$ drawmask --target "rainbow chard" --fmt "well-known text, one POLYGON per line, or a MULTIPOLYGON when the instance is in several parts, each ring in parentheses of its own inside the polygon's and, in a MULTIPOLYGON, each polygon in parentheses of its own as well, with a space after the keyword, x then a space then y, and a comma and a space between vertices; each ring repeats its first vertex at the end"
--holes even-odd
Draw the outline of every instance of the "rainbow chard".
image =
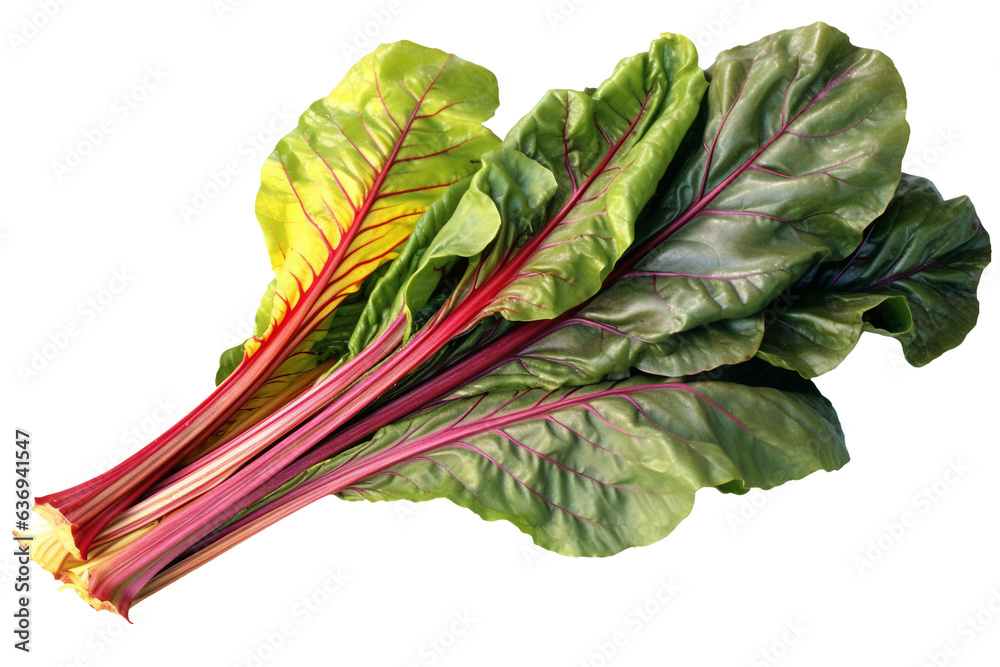
POLYGON ((297 376, 310 370, 311 348, 342 302, 381 264, 392 259, 422 213, 454 182, 476 171, 481 156, 499 142, 481 123, 492 115, 498 103, 495 77, 487 70, 435 49, 402 42, 381 47, 358 63, 328 97, 315 102, 302 116, 297 127, 281 141, 264 165, 256 209, 276 276, 262 300, 255 334, 238 353, 225 355, 223 379, 215 391, 192 412, 147 447, 103 475, 71 489, 39 498, 35 510, 57 529, 62 544, 77 557, 86 557, 89 546, 104 527, 165 475, 185 456, 226 425, 242 405, 257 406, 294 383, 297 376))
POLYGON ((497 392, 447 402, 380 430, 369 442, 311 467, 293 466, 284 472, 297 474, 233 518, 230 523, 176 556, 157 576, 127 576, 122 569, 134 567, 126 558, 155 528, 119 552, 69 569, 62 578, 92 605, 127 615, 130 606, 295 510, 333 493, 350 500, 426 500, 445 497, 489 520, 506 519, 531 536, 539 545, 568 555, 605 556, 662 539, 690 512, 696 489, 713 486, 729 492, 772 487, 817 471, 839 469, 848 459, 836 413, 810 383, 789 372, 753 363, 714 373, 712 378, 666 378, 639 374, 626 380, 550 392, 536 389, 497 392))
POLYGON ((685 142, 687 153, 679 155, 637 223, 640 237, 596 297, 568 316, 537 327, 528 344, 498 367, 492 358, 478 370, 492 369, 491 374, 463 387, 463 394, 521 386, 554 387, 592 382, 633 368, 668 376, 687 375, 746 360, 756 353, 764 333, 764 309, 818 262, 846 257, 860 243, 863 231, 890 201, 900 176, 900 166, 908 135, 902 82, 890 60, 879 52, 852 46, 844 34, 822 23, 765 37, 759 42, 722 53, 709 71, 711 80, 699 118, 685 142))
POLYGON ((567 555, 608 556, 628 547, 649 544, 667 535, 690 511, 697 488, 724 486, 728 490, 772 487, 819 470, 835 470, 848 461, 836 413, 808 381, 752 364, 715 373, 711 378, 668 378, 638 374, 624 380, 553 391, 534 389, 495 392, 448 402, 382 429, 371 441, 307 470, 294 483, 294 491, 280 489, 260 507, 288 493, 299 504, 332 492, 350 500, 427 500, 444 496, 489 520, 506 519, 531 536, 541 546, 567 555))
MULTIPOLYGON (((639 221, 645 235, 621 261, 594 298, 554 319, 533 322, 513 329, 445 373, 341 434, 303 460, 309 461, 348 446, 402 412, 447 391, 466 397, 489 392, 585 385, 635 369, 664 376, 692 374, 752 358, 764 334, 764 309, 806 271, 826 259, 846 257, 860 242, 863 230, 886 208, 898 181, 908 130, 904 117, 905 98, 898 72, 882 53, 852 46, 843 33, 819 23, 799 30, 787 31, 721 54, 710 71, 711 82, 689 144, 690 154, 663 179, 639 221)), ((529 115, 504 139, 507 147, 536 147, 542 142, 522 134, 543 124, 529 115)), ((561 162, 540 160, 558 175, 561 162)), ((553 103, 546 116, 557 120, 559 105, 553 103)))
POLYGON ((697 488, 725 486, 729 490, 772 487, 817 471, 839 469, 848 459, 840 427, 832 407, 809 384, 770 374, 775 386, 764 386, 766 374, 740 371, 716 373, 712 379, 677 379, 637 374, 625 380, 551 392, 532 390, 497 392, 452 402, 385 429, 368 443, 326 464, 335 471, 324 480, 322 467, 308 472, 318 476, 306 488, 326 488, 349 500, 423 500, 445 497, 488 520, 507 519, 547 549, 574 556, 605 556, 662 539, 690 512, 697 488))
POLYGON ((989 240, 967 199, 943 201, 929 182, 900 174, 908 134, 903 83, 886 55, 857 47, 829 25, 815 24, 725 51, 705 73, 689 40, 665 33, 644 53, 622 60, 606 82, 587 91, 553 90, 498 143, 478 123, 492 112, 492 79, 474 66, 412 44, 385 46, 360 64, 342 85, 359 106, 346 110, 317 102, 264 166, 258 209, 277 273, 262 302, 255 338, 222 356, 220 393, 284 335, 289 342, 254 386, 155 466, 139 466, 138 482, 126 492, 86 500, 109 509, 102 519, 73 529, 35 531, 34 558, 93 606, 127 615, 131 606, 303 506, 332 494, 347 500, 449 499, 488 520, 507 519, 544 547, 570 555, 603 556, 662 539, 688 514, 699 487, 739 493, 842 467, 848 459, 836 413, 807 378, 837 366, 866 329, 898 337, 911 364, 924 364, 959 343, 976 321, 976 283, 989 258, 989 240), (419 123, 434 131, 420 147, 405 140, 419 123), (71 553, 59 543, 68 534, 94 550, 71 553), (406 67, 376 60, 397 52, 409 56, 406 67))
POLYGON ((258 485, 274 476, 455 339, 491 317, 528 321, 552 317, 595 293, 633 237, 633 225, 695 117, 706 83, 693 46, 683 36, 663 35, 644 53, 623 60, 605 83, 589 92, 553 91, 521 122, 523 150, 506 149, 484 158, 485 168, 429 214, 436 228, 413 238, 415 248, 426 237, 430 246, 404 253, 404 262, 385 272, 371 294, 380 304, 385 294, 400 294, 379 318, 363 312, 359 324, 364 347, 352 336, 357 354, 278 411, 221 446, 177 480, 173 488, 142 507, 142 519, 123 526, 110 537, 119 537, 184 504, 114 557, 87 571, 84 594, 97 606, 109 604, 124 614, 132 597, 158 572, 219 525, 203 520, 208 513, 219 519, 236 512, 258 485), (429 296, 449 264, 467 256, 465 272, 441 308, 414 334, 411 316, 429 296), (244 466, 205 491, 206 469, 210 476, 244 466), (552 105, 558 105, 558 118, 552 123, 552 105), (553 179, 551 164, 561 166, 553 179), (487 248, 478 244, 492 238, 487 248))

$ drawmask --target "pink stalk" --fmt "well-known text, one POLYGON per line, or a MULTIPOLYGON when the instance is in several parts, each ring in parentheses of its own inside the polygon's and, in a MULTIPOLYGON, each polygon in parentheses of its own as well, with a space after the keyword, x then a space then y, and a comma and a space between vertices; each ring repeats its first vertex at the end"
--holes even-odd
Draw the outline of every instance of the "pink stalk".
POLYGON ((602 397, 636 393, 649 390, 677 389, 695 391, 682 382, 620 388, 612 387, 596 394, 569 395, 550 403, 541 403, 500 417, 491 417, 460 426, 444 429, 415 440, 397 442, 371 455, 346 462, 337 468, 303 483, 275 501, 248 514, 194 546, 190 554, 155 576, 133 578, 112 598, 100 598, 111 600, 119 614, 126 616, 132 603, 148 596, 218 556, 281 519, 322 498, 349 488, 365 479, 412 458, 480 433, 485 433, 503 428, 513 422, 546 416, 563 409, 602 397))
MULTIPOLYGON (((387 359, 375 371, 334 400, 310 422, 289 435, 285 442, 261 455, 226 482, 169 517, 120 552, 112 563, 95 567, 89 588, 95 598, 108 601, 125 616, 133 600, 150 584, 154 590, 208 560, 271 523, 320 497, 343 490, 375 473, 462 436, 468 428, 499 428, 503 418, 486 420, 407 443, 398 443, 371 455, 344 462, 340 467, 298 486, 268 505, 252 512, 213 535, 214 526, 205 524, 202 516, 213 516, 219 527, 306 468, 355 443, 390 418, 419 403, 410 396, 432 399, 440 395, 421 386, 312 452, 306 453, 428 358, 452 337, 468 330, 481 317, 480 311, 516 277, 529 257, 603 169, 631 131, 631 127, 581 188, 576 188, 570 202, 544 230, 446 317, 433 320, 407 345, 387 359), (193 548, 195 553, 171 566, 193 548), (282 467, 292 465, 283 475, 282 467)), ((849 69, 832 81, 754 153, 714 187, 705 192, 715 144, 711 146, 700 189, 692 205, 618 265, 604 285, 624 277, 644 255, 707 209, 708 203, 750 167, 778 137, 833 86, 848 75, 849 69)), ((474 367, 494 365, 499 355, 486 355, 458 368, 439 388, 446 387, 474 367)), ((550 413, 572 398, 568 397, 538 408, 550 413)), ((552 322, 521 326, 521 332, 535 326, 534 337, 552 322)), ((683 387, 687 385, 656 385, 660 387, 683 387)), ((525 340, 535 340, 525 332, 525 340)))
POLYGON ((152 522, 189 502, 231 475, 237 469, 269 446, 284 433, 307 419, 321 408, 326 395, 335 395, 351 384, 400 344, 406 317, 400 315, 381 337, 356 357, 338 368, 312 388, 291 401, 286 408, 269 416, 172 476, 167 484, 148 497, 120 514, 117 518, 99 537, 99 543, 111 541, 152 522))
MULTIPOLYGON (((354 416, 408 373, 425 362, 452 338, 466 331, 486 315, 484 311, 504 289, 514 281, 537 249, 576 205, 596 178, 601 175, 627 139, 643 115, 649 98, 648 93, 639 113, 619 140, 611 146, 602 160, 582 184, 576 187, 568 201, 545 227, 451 312, 430 322, 406 345, 388 358, 372 373, 336 398, 311 420, 286 437, 283 442, 265 451, 232 476, 165 518, 156 528, 124 548, 114 563, 117 571, 105 580, 95 576, 92 592, 95 597, 108 600, 120 589, 119 579, 127 579, 130 591, 140 579, 144 583, 199 540, 212 532, 235 514, 232 510, 245 497, 354 416), (214 517, 211 523, 205 523, 205 516, 214 517)), ((279 413, 273 417, 279 420, 283 417, 279 413)), ((130 594, 139 592, 141 585, 130 594)))
POLYGON ((310 332, 298 328, 332 274, 336 263, 331 262, 265 344, 252 356, 243 360, 239 367, 188 415, 138 452, 108 471, 92 479, 63 491, 39 497, 34 510, 56 528, 62 542, 78 558, 85 559, 91 542, 115 516, 137 499, 187 453, 220 428, 253 393, 257 391, 290 353, 310 332))
POLYGON ((317 224, 306 214, 307 219, 319 232, 329 252, 327 260, 321 271, 271 335, 251 357, 245 358, 235 372, 192 412, 161 436, 132 456, 102 475, 69 489, 37 498, 35 511, 54 527, 61 542, 78 558, 85 559, 90 545, 106 526, 167 474, 190 452, 199 446, 229 419, 267 380, 291 352, 325 316, 323 312, 314 312, 314 305, 325 311, 327 304, 316 304, 343 260, 374 204, 379 198, 381 189, 399 154, 415 120, 419 118, 425 98, 440 76, 439 71, 415 106, 385 162, 380 168, 363 202, 354 206, 354 217, 335 249, 317 224))

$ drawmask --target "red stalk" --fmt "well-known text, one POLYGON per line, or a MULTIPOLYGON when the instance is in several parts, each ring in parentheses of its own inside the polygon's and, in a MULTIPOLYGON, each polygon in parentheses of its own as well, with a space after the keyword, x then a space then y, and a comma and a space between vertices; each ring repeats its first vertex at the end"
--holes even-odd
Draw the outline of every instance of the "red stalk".
POLYGON ((186 454, 221 427, 243 403, 267 380, 288 354, 310 332, 297 329, 320 293, 336 265, 330 262, 289 315, 275 331, 268 343, 247 359, 195 409, 163 434, 121 463, 99 476, 63 491, 39 497, 34 510, 56 528, 64 545, 79 558, 85 559, 90 545, 99 532, 120 512, 136 500, 186 454))
MULTIPOLYGON (((257 510, 212 536, 212 530, 188 524, 206 509, 225 521, 250 505, 290 478, 290 474, 345 448, 419 403, 411 397, 420 392, 419 401, 439 396, 426 388, 435 384, 435 380, 416 389, 296 462, 292 462, 362 409, 366 404, 432 355, 451 336, 462 332, 477 321, 476 314, 497 294, 513 280, 524 265, 524 254, 517 254, 523 259, 505 265, 447 317, 436 321, 360 383, 332 402, 315 420, 289 435, 289 442, 257 459, 220 489, 215 489, 160 524, 166 531, 154 537, 157 529, 138 539, 116 558, 116 573, 106 566, 95 568, 91 589, 96 598, 112 601, 124 616, 136 595, 142 594, 148 583, 155 590, 282 517, 319 498, 342 489, 386 467, 434 447, 433 438, 389 448, 367 457, 350 460, 331 472, 301 485, 271 504, 257 510), (157 577, 157 573, 183 555, 192 546, 196 552, 157 577), (242 492, 236 479, 258 489, 242 492), (274 469, 291 462, 292 466, 284 474, 274 469)), ((621 262, 604 284, 620 279, 646 254, 699 214, 713 198, 754 163, 761 153, 844 74, 830 84, 745 162, 705 195, 704 190, 712 157, 710 152, 702 187, 694 202, 677 218, 621 262)), ((443 392, 461 383, 463 375, 496 363, 498 356, 480 354, 452 369, 456 372, 435 387, 443 392)), ((581 190, 574 191, 574 199, 583 191, 621 145, 619 141, 581 190)), ((522 251, 534 251, 551 228, 552 223, 522 251)), ((554 322, 536 323, 538 335, 554 322)), ((532 324, 514 331, 534 341, 526 332, 532 324)), ((559 215, 564 217, 573 204, 572 200, 559 215)), ((461 435, 451 430, 448 439, 461 435)))
MULTIPOLYGON (((214 531, 214 526, 204 524, 204 516, 211 516, 223 523, 234 514, 230 509, 280 471, 358 413, 370 402, 428 359, 454 336, 464 332, 485 316, 482 312, 518 275, 532 255, 555 228, 569 213, 618 152, 643 115, 649 98, 648 93, 636 117, 581 186, 575 188, 573 194, 553 219, 506 263, 477 288, 451 313, 426 325, 409 343, 387 359, 369 376, 336 398, 314 418, 288 436, 285 444, 267 450, 234 475, 164 519, 157 527, 122 550, 120 557, 115 559, 116 572, 104 580, 95 575, 92 591, 96 598, 111 600, 122 587, 114 581, 124 577, 129 594, 125 601, 126 612, 129 601, 155 574, 199 540, 214 531), (124 573, 135 571, 142 573, 131 577, 124 573)), ((282 411, 274 417, 282 421, 282 411)))
MULTIPOLYGON (((549 404, 537 405, 510 415, 491 418, 452 429, 447 429, 414 441, 391 446, 367 458, 356 459, 300 485, 274 502, 252 512, 195 545, 186 557, 149 579, 148 584, 140 585, 135 580, 124 588, 124 595, 115 601, 117 611, 126 615, 133 596, 135 601, 145 598, 208 562, 281 519, 322 498, 346 489, 372 475, 415 456, 432 450, 437 447, 479 432, 486 432, 504 426, 512 421, 550 413, 566 406, 593 399, 593 395, 568 396, 549 404)), ((633 393, 647 389, 681 388, 691 390, 681 382, 607 390, 601 395, 613 395, 617 393, 633 393)), ((290 478, 308 468, 299 462, 283 476, 290 478)), ((253 494, 264 498, 269 492, 253 494)), ((280 487, 272 481, 267 486, 280 487)))
POLYGON ((354 208, 355 216, 335 249, 303 207, 303 212, 325 242, 330 254, 321 272, 274 331, 270 339, 248 358, 193 411, 170 429, 141 450, 104 474, 64 491, 39 497, 34 510, 54 527, 61 542, 77 557, 85 560, 91 543, 111 521, 138 499, 188 454, 219 428, 260 388, 294 348, 307 336, 322 318, 312 311, 343 259, 374 203, 379 197, 381 188, 399 153, 428 93, 437 81, 449 58, 417 102, 389 155, 360 206, 354 208), (302 325, 310 314, 314 320, 307 328, 302 325))
POLYGON ((100 543, 116 539, 169 513, 197 497, 228 476, 248 460, 268 447, 290 429, 306 420, 322 408, 326 396, 340 393, 392 351, 401 341, 405 317, 401 316, 389 326, 384 334, 353 359, 336 369, 318 384, 295 398, 283 409, 267 417, 231 438, 208 454, 168 478, 157 491, 137 504, 126 508, 99 536, 100 543))

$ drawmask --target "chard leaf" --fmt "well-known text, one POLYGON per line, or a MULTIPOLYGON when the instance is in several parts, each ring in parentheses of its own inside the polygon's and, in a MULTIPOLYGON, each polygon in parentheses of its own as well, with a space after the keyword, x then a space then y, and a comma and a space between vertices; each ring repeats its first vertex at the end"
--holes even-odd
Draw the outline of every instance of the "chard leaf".
POLYGON ((779 33, 720 54, 711 71, 711 79, 691 156, 665 178, 639 224, 646 257, 588 306, 589 317, 620 330, 634 319, 654 322, 661 333, 685 331, 710 321, 748 316, 758 312, 819 261, 844 258, 860 243, 862 230, 888 205, 900 176, 900 164, 909 131, 904 118, 905 98, 901 80, 890 60, 880 52, 854 47, 843 33, 821 23, 779 33), (620 309, 621 303, 653 304, 635 297, 653 290, 670 308, 620 309))
POLYGON ((724 365, 737 364, 749 360, 757 353, 765 330, 763 315, 757 314, 746 318, 721 320, 669 335, 656 335, 646 338, 631 330, 620 331, 584 316, 574 316, 557 323, 547 335, 516 353, 496 369, 464 385, 453 394, 457 396, 471 396, 491 391, 514 390, 527 387, 552 389, 577 386, 623 377, 633 369, 646 373, 667 377, 698 374, 724 365))
POLYGON ((419 313, 429 302, 435 290, 459 259, 470 259, 470 264, 478 264, 481 254, 503 228, 514 229, 537 225, 556 189, 556 180, 547 169, 516 151, 501 148, 482 158, 482 167, 473 177, 455 185, 420 218, 410 238, 384 276, 379 279, 351 337, 350 350, 354 356, 386 330, 393 321, 402 314, 406 319, 405 339, 411 336, 419 313))
POLYGON ((504 149, 484 158, 484 165, 465 192, 443 198, 426 233, 416 233, 381 282, 351 342, 355 353, 383 333, 401 312, 406 315, 409 338, 417 311, 431 303, 441 306, 424 324, 424 333, 450 316, 455 326, 437 340, 438 349, 429 352, 425 370, 453 358, 500 325, 495 315, 511 320, 550 319, 593 294, 631 241, 635 219, 650 196, 694 118, 706 84, 693 45, 683 37, 666 35, 653 42, 648 52, 621 61, 611 77, 598 88, 585 91, 553 90, 510 131, 504 149), (447 284, 439 301, 430 297, 458 257, 469 258, 457 285, 447 284))
POLYGON ((790 307, 776 309, 776 320, 768 324, 759 355, 770 363, 797 371, 806 377, 814 377, 835 368, 852 350, 865 330, 899 339, 907 362, 920 367, 960 344, 978 320, 979 305, 976 295, 979 280, 991 256, 989 237, 967 196, 944 201, 930 180, 904 174, 890 207, 867 229, 864 241, 846 261, 823 263, 793 287, 790 307))
POLYGON ((520 151, 545 167, 556 176, 558 191, 549 203, 545 227, 509 231, 468 275, 473 290, 501 266, 509 271, 482 314, 498 313, 508 320, 523 321, 550 319, 594 295, 634 237, 634 224, 642 207, 650 198, 697 113, 699 103, 707 85, 692 42, 679 35, 665 34, 652 42, 648 52, 621 60, 610 78, 596 88, 584 91, 554 90, 546 94, 533 110, 513 127, 503 142, 506 147, 520 151), (512 246, 520 246, 512 259, 512 246))
POLYGON ((598 295, 566 322, 505 364, 459 390, 463 396, 521 385, 551 388, 584 384, 626 373, 632 368, 663 375, 684 375, 744 361, 757 353, 770 312, 762 313, 792 282, 824 259, 841 258, 858 245, 862 229, 884 209, 898 180, 900 162, 907 138, 902 84, 890 61, 879 52, 853 47, 843 34, 821 23, 806 28, 782 32, 722 54, 711 70, 712 80, 700 117, 685 141, 689 159, 673 164, 638 224, 641 241, 598 295))
POLYGON ((237 420, 304 381, 302 376, 347 347, 347 339, 363 309, 358 305, 336 312, 345 299, 350 301, 372 273, 395 258, 424 212, 453 184, 475 172, 483 154, 499 147, 499 140, 481 124, 492 115, 498 103, 496 79, 488 70, 441 51, 404 41, 382 46, 356 64, 330 95, 310 105, 293 131, 281 139, 263 166, 256 210, 276 276, 261 301, 252 338, 223 354, 216 382, 220 382, 279 331, 293 334, 296 345, 264 386, 244 404, 237 420))
POLYGON ((663 538, 690 512, 697 488, 720 487, 727 491, 771 487, 819 470, 836 470, 847 461, 843 435, 832 407, 809 385, 777 383, 778 388, 723 381, 686 381, 638 376, 625 381, 552 392, 530 390, 499 392, 450 402, 383 429, 370 442, 313 469, 295 483, 333 471, 330 478, 339 480, 341 498, 377 500, 447 498, 489 520, 507 519, 543 547, 571 556, 608 556, 629 547, 649 544, 663 538))

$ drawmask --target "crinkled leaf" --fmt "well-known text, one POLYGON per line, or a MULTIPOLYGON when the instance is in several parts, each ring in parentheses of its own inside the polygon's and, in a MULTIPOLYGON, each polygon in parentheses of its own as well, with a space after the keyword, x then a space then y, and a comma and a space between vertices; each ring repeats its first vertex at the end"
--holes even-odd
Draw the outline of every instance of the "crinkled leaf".
POLYGON ((638 375, 625 381, 552 392, 533 390, 494 393, 454 401, 383 429, 373 440, 310 471, 311 477, 336 468, 336 475, 352 479, 352 469, 378 470, 341 490, 342 498, 375 500, 447 498, 489 520, 506 519, 531 536, 539 545, 568 555, 607 556, 629 547, 649 544, 663 538, 690 512, 697 488, 769 488, 821 469, 836 470, 848 460, 834 409, 813 390, 795 391, 721 381, 674 381, 638 375))
MULTIPOLYGON (((385 308, 386 297, 363 319, 354 342, 359 349, 374 337, 372 321, 384 329, 397 313, 435 303, 431 293, 456 256, 469 257, 463 277, 443 294, 433 319, 445 317, 461 305, 469 309, 463 333, 475 332, 474 339, 497 326, 491 315, 516 320, 550 319, 594 293, 632 239, 634 221, 694 118, 706 84, 693 45, 681 36, 666 35, 652 43, 648 53, 625 59, 601 87, 584 92, 553 90, 509 132, 504 150, 485 158, 485 168, 472 179, 477 183, 445 212, 457 218, 441 229, 445 242, 434 241, 436 252, 423 253, 431 238, 419 244, 414 240, 412 259, 394 264, 385 278, 384 296, 397 295, 392 308, 385 308), (498 226, 490 247, 475 255, 448 249, 459 240, 466 245, 479 229, 498 226), (446 233, 453 226, 462 233, 446 233)), ((469 348, 464 341, 452 339, 424 369, 469 348)))
MULTIPOLYGON (((487 70, 435 49, 428 49, 405 41, 382 46, 354 66, 331 95, 314 103, 301 118, 298 127, 281 140, 262 168, 262 184, 257 200, 257 211, 278 280, 268 330, 254 339, 264 339, 283 320, 285 313, 325 273, 312 319, 320 320, 380 264, 392 259, 422 213, 443 194, 447 186, 474 172, 482 155, 497 146, 495 136, 480 124, 491 116, 497 105, 496 79, 487 70)), ((253 341, 248 343, 248 355, 253 353, 253 341)))
POLYGON ((475 292, 482 303, 477 318, 497 313, 508 319, 522 321, 552 318, 596 293, 611 268, 632 241, 637 214, 651 195, 695 116, 706 84, 693 45, 682 36, 665 35, 653 42, 648 52, 621 61, 610 78, 597 88, 586 91, 555 90, 547 93, 531 113, 518 122, 505 139, 505 146, 529 156, 555 175, 559 187, 541 220, 528 220, 517 226, 502 226, 496 241, 470 266, 447 307, 466 301, 475 292))
POLYGON ((900 163, 908 136, 903 86, 890 60, 879 52, 852 46, 844 34, 824 24, 780 32, 721 54, 713 66, 694 153, 662 182, 657 196, 643 214, 641 233, 651 251, 623 279, 600 295, 588 309, 595 318, 618 329, 634 318, 656 320, 662 333, 682 331, 719 319, 744 317, 758 312, 819 261, 844 258, 860 243, 863 230, 889 203, 900 175, 900 163), (646 312, 619 308, 651 288, 672 308, 646 312))
MULTIPOLYGON (((475 265, 479 260, 479 256, 496 237, 501 228, 515 229, 537 225, 556 189, 556 180, 547 169, 516 151, 501 149, 483 157, 483 166, 473 177, 454 186, 422 216, 404 248, 374 289, 351 340, 351 353, 356 354, 400 316, 406 317, 406 338, 411 335, 419 313, 428 303, 434 292, 458 260, 465 258, 475 265)), ((435 303, 435 310, 440 309, 440 303, 435 303)))
POLYGON ((822 264, 793 287, 791 303, 787 308, 775 308, 776 318, 768 324, 759 355, 771 363, 814 377, 835 368, 855 346, 864 330, 890 336, 900 341, 906 360, 920 367, 961 343, 977 321, 979 305, 976 295, 979 279, 991 256, 989 237, 967 196, 944 201, 930 181, 905 174, 889 207, 867 230, 864 241, 847 260, 822 264))
POLYGON ((352 330, 362 309, 355 306, 335 315, 341 303, 361 289, 367 277, 394 258, 424 212, 447 191, 448 186, 475 172, 483 154, 499 147, 499 140, 481 124, 497 108, 497 83, 490 71, 441 51, 404 41, 382 46, 356 64, 330 95, 314 103, 300 118, 298 126, 279 142, 263 166, 256 208, 275 274, 257 312, 254 337, 223 354, 216 382, 220 382, 280 329, 296 343, 283 364, 243 407, 241 415, 251 413, 296 383, 335 353, 346 349, 344 333, 352 330))
POLYGON ((486 392, 530 387, 551 389, 583 385, 626 376, 632 369, 665 377, 697 374, 720 366, 737 364, 751 359, 758 350, 764 331, 763 317, 758 314, 750 317, 708 323, 689 330, 667 335, 644 338, 634 332, 616 330, 598 321, 576 316, 559 323, 552 332, 517 353, 508 361, 489 373, 461 387, 454 395, 471 396, 486 392))
POLYGON ((763 333, 763 321, 774 319, 775 297, 786 292, 789 284, 825 258, 841 257, 858 244, 862 228, 884 208, 895 185, 907 133, 901 83, 889 60, 879 53, 850 46, 843 34, 821 23, 807 28, 780 33, 723 54, 712 69, 712 81, 699 121, 684 142, 693 153, 682 165, 673 164, 641 221, 644 244, 637 244, 636 254, 648 252, 644 260, 620 271, 620 276, 571 319, 502 366, 459 390, 471 394, 523 384, 550 388, 583 384, 624 373, 633 368, 665 375, 693 373, 746 360, 757 352, 763 333))

